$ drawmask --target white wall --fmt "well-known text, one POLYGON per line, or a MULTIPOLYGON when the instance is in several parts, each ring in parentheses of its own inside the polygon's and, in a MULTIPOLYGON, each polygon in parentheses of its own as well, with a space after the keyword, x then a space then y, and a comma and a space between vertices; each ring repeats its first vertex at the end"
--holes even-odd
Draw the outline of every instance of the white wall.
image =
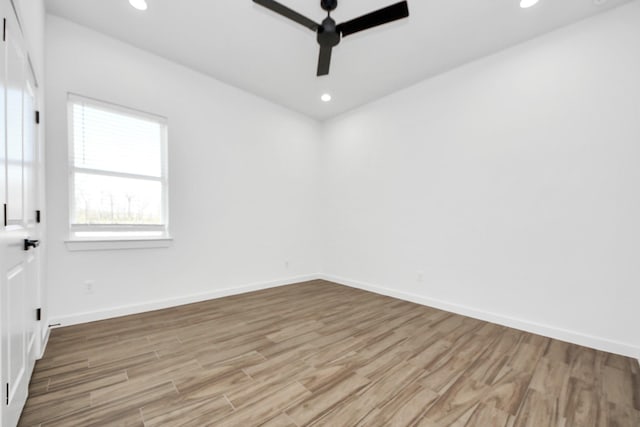
POLYGON ((47 179, 49 216, 49 294, 51 321, 67 324, 220 295, 251 285, 261 286, 303 279, 319 270, 316 237, 316 196, 319 123, 168 61, 56 17, 48 17, 46 34, 48 139, 47 179), (90 252, 69 252, 63 243, 68 236, 67 139, 66 101, 68 91, 165 116, 169 121, 170 231, 175 240, 171 248, 90 252), (95 279, 94 295, 84 294, 83 282, 95 279))
POLYGON ((326 123, 323 156, 324 253, 323 270, 328 278, 573 341, 640 357, 640 259, 640 1, 634 3, 444 74, 326 123))
POLYGON ((444 74, 321 125, 187 69, 56 17, 47 18, 47 65, 49 249, 50 310, 54 320, 65 324, 219 295, 252 284, 276 284, 306 278, 321 270, 326 278, 614 352, 640 357, 639 312, 636 308, 640 295, 640 170, 637 166, 640 148, 640 1, 444 74), (65 101, 69 91, 168 116, 170 131, 171 220, 175 244, 169 249, 69 253, 62 242, 67 238, 67 167, 65 101), (83 281, 96 280, 95 295, 84 295, 83 281))

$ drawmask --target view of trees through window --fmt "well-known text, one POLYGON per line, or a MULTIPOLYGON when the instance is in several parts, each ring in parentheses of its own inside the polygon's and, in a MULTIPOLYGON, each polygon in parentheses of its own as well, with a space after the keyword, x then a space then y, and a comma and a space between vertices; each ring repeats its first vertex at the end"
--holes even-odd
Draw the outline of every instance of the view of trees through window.
POLYGON ((75 224, 116 224, 129 225, 133 224, 158 225, 163 223, 161 215, 162 209, 161 202, 162 190, 160 182, 158 182, 76 173, 75 178, 75 224))

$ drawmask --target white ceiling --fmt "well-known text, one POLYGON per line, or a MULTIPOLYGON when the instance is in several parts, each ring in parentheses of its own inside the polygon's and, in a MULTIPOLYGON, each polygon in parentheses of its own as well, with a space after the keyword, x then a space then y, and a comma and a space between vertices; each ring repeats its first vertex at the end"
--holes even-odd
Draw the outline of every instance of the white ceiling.
MULTIPOLYGON (((543 0, 531 9, 520 9, 518 0, 408 0, 411 16, 407 19, 345 38, 334 50, 330 76, 316 78, 318 47, 313 32, 246 0, 147 0, 149 8, 144 12, 133 9, 126 0, 45 0, 48 12, 89 27, 207 74, 233 85, 315 118, 326 119, 460 65, 625 3, 630 0, 609 0, 597 7, 602 0, 543 0), (324 91, 333 94, 333 101, 325 105, 319 98, 324 91)), ((340 0, 338 8, 332 15, 339 23, 391 4, 399 0, 340 0)), ((326 16, 318 0, 279 0, 285 5, 319 22, 326 16)))

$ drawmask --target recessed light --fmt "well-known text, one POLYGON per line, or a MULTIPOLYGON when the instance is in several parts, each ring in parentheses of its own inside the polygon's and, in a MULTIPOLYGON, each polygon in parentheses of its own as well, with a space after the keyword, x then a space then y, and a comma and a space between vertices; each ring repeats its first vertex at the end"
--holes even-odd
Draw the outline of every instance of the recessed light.
POLYGON ((147 5, 146 0, 129 0, 129 3, 135 8, 139 10, 146 10, 148 6, 147 5))
POLYGON ((324 102, 330 102, 332 100, 332 96, 330 94, 326 93, 321 96, 321 100, 324 102))
POLYGON ((538 3, 539 0, 521 0, 520 3, 520 7, 523 8, 528 8, 533 6, 538 3))

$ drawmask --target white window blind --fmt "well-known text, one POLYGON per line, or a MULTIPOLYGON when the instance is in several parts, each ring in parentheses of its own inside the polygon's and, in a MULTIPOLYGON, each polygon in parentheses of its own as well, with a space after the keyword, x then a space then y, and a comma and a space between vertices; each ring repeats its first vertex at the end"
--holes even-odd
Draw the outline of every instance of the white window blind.
POLYGON ((69 95, 71 174, 70 178, 71 196, 70 222, 72 235, 79 238, 133 236, 142 238, 167 235, 167 209, 166 120, 160 117, 77 96, 69 95))

